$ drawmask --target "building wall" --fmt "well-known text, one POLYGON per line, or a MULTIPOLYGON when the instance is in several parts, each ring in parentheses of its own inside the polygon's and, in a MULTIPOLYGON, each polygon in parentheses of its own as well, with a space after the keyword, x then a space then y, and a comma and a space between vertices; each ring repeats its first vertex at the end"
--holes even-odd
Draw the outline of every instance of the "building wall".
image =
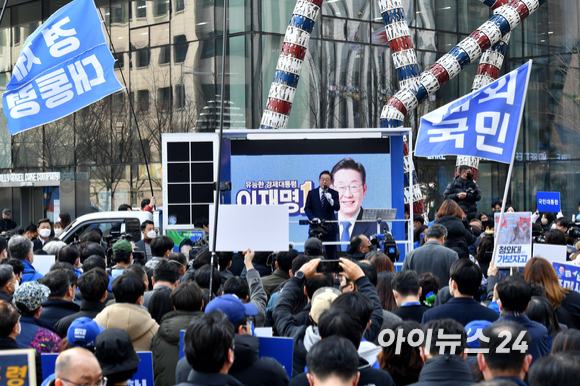
MULTIPOLYGON (((161 177, 161 134, 168 132, 214 131, 218 126, 221 74, 223 0, 98 0, 98 4, 110 32, 112 45, 124 76, 136 114, 139 129, 132 118, 126 94, 117 93, 65 119, 9 137, 4 116, 0 115, 0 172, 60 171, 70 176, 80 173, 89 178, 91 205, 102 210, 114 209, 121 203, 139 204, 142 198, 151 196, 140 138, 150 165, 154 193, 162 206, 161 177)), ((578 147, 580 143, 580 79, 578 56, 580 29, 579 3, 566 0, 550 0, 513 33, 504 71, 510 71, 532 57, 534 63, 510 198, 517 209, 534 210, 536 190, 561 190, 566 216, 576 212, 580 186, 578 147)), ((396 91, 397 84, 377 0, 325 0, 313 33, 289 122, 288 128, 327 128, 378 127, 381 108, 396 91)), ((225 74, 225 128, 258 128, 274 72, 285 30, 295 5, 295 0, 229 0, 229 20, 225 74)), ((403 0, 421 68, 425 69, 490 17, 491 13, 484 4, 473 0, 403 0)), ((42 21, 69 1, 11 1, 0 27, 0 88, 6 85, 24 40, 42 21)), ((420 182, 424 182, 429 209, 441 204, 444 187, 453 177, 454 157, 443 160, 416 159, 420 182)), ((477 66, 472 64, 409 117, 408 124, 417 129, 419 117, 470 91, 477 66)), ((503 195, 507 166, 482 161, 478 179, 484 194, 479 209, 489 211, 491 201, 503 195)))

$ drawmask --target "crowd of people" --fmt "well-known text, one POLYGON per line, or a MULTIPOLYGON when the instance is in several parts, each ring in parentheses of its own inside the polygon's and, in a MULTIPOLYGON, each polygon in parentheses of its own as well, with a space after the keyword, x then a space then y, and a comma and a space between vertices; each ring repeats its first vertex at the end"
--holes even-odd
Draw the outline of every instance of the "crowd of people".
MULTIPOLYGON (((319 267, 326 254, 322 242, 316 238, 306 240, 302 254, 293 248, 280 252, 210 253, 207 248, 192 251, 193 243, 186 238, 176 249, 172 238, 156 235, 153 224, 147 220, 140 226, 144 238, 135 244, 121 238, 108 247, 97 227, 84 234, 76 245, 66 245, 52 236, 71 222, 65 213, 55 225, 45 219, 20 231, 5 209, 2 224, 8 240, 0 235, 0 350, 24 348, 35 349, 37 384, 55 386, 88 385, 92 386, 127 385, 139 367, 138 351, 152 351, 155 386, 240 385, 491 385, 575 385, 580 377, 580 294, 561 286, 552 264, 541 258, 531 258, 521 273, 515 269, 510 276, 500 276, 490 257, 493 250, 493 214, 475 213, 469 203, 470 219, 458 201, 465 197, 456 192, 439 207, 436 220, 429 224, 420 216, 414 216, 416 248, 404 258, 401 270, 396 272, 394 262, 379 249, 375 249, 364 235, 352 235, 345 257, 340 259, 340 273, 322 273, 319 267), (285 369, 274 357, 260 357, 260 342, 255 328, 271 327, 273 336, 293 338, 292 369, 285 369), (41 275, 34 267, 34 257, 44 253, 56 256, 56 262, 47 274, 41 275), (59 352, 54 374, 43 374, 39 355, 59 352), (146 252, 144 266, 133 262, 135 250, 146 252), (184 330, 184 358, 180 359, 180 332, 184 330), (112 255, 112 264, 107 266, 107 247, 112 255)), ((573 225, 547 212, 536 218, 546 232, 546 239, 566 238, 564 231, 573 225)))

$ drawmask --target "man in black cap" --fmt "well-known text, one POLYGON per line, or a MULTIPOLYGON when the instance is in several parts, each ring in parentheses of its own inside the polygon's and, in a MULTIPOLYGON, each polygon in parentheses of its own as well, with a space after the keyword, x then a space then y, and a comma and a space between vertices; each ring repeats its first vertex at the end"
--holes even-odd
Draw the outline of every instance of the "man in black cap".
POLYGON ((305 243, 304 248, 304 254, 308 256, 316 257, 323 256, 323 246, 322 241, 317 238, 313 237, 308 239, 305 243))
POLYGON ((131 379, 137 371, 140 359, 134 348, 129 334, 125 330, 114 328, 103 331, 96 337, 96 346, 94 355, 98 361, 102 370, 103 377, 107 377, 108 384, 113 385, 126 384, 127 380, 131 379))
POLYGON ((16 228, 17 226, 16 222, 11 219, 11 210, 7 208, 5 208, 2 212, 2 221, 0 221, 0 234, 5 234, 6 232, 16 228))

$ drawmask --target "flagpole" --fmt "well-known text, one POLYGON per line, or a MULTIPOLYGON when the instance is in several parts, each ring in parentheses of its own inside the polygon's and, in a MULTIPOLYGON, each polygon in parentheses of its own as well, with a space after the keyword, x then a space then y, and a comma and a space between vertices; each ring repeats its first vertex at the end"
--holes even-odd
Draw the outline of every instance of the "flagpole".
POLYGON ((1 23, 4 15, 8 0, 5 0, 0 14, 0 25, 1 23))
MULTIPOLYGON (((512 175, 517 144, 521 127, 521 123, 523 115, 523 111, 525 106, 525 101, 521 107, 520 115, 513 147, 512 156, 507 176, 502 203, 499 221, 497 228, 494 232, 494 243, 493 256, 491 262, 490 261, 491 266, 495 266, 495 262, 497 258, 498 254, 499 237, 501 232, 501 228, 503 224, 506 203, 510 185, 512 175)), ((529 60, 529 68, 527 73, 527 77, 525 85, 524 98, 527 96, 527 92, 529 80, 531 74, 532 60, 529 60)), ((494 225, 495 223, 495 217, 494 219, 494 225)))
POLYGON ((123 70, 120 65, 117 59, 117 55, 112 39, 101 10, 96 3, 95 6, 99 11, 102 23, 104 24, 104 28, 107 33, 111 46, 112 51, 115 58, 115 62, 119 70, 126 92, 131 112, 134 119, 141 146, 144 159, 150 187, 152 198, 154 195, 151 178, 149 165, 143 142, 136 115, 129 90, 124 76, 123 70))

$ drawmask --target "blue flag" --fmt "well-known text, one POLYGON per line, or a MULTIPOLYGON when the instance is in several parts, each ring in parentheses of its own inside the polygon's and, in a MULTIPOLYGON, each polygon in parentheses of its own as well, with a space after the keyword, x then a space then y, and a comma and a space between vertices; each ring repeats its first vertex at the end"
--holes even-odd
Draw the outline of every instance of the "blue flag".
POLYGON ((101 21, 93 0, 75 0, 57 11, 25 40, 19 57, 14 67, 12 77, 3 96, 3 108, 8 121, 8 129, 12 135, 25 130, 57 120, 93 103, 106 96, 123 88, 114 74, 114 61, 102 30, 101 21))
POLYGON ((440 108, 422 117, 417 140, 415 155, 425 157, 447 155, 458 155, 471 156, 493 160, 504 163, 511 163, 516 145, 531 69, 531 60, 517 69, 490 84, 440 108))

